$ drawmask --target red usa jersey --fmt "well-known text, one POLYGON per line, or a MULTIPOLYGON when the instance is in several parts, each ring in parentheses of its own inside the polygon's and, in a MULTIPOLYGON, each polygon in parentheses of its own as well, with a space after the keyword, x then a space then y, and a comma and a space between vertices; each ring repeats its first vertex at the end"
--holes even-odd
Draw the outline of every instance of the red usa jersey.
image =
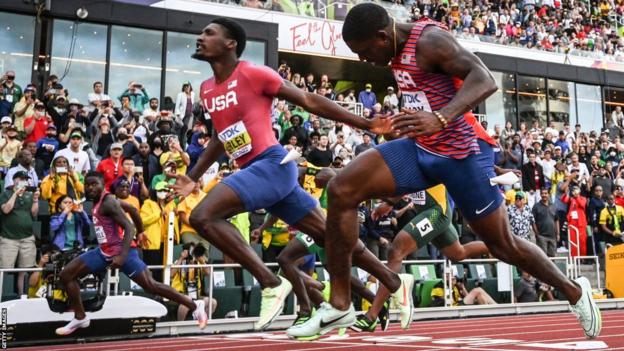
POLYGON ((202 82, 200 89, 200 96, 204 109, 210 116, 219 139, 223 144, 228 155, 236 160, 242 166, 249 162, 268 148, 278 143, 272 128, 270 117, 273 99, 277 94, 283 82, 282 78, 274 71, 264 66, 258 66, 246 61, 240 61, 234 71, 225 81, 217 83, 214 77, 202 82))
MULTIPOLYGON (((403 107, 416 110, 424 110, 430 112, 439 110, 448 104, 456 94, 458 89, 454 78, 448 75, 426 72, 420 69, 416 61, 417 43, 424 29, 431 25, 446 29, 441 23, 427 19, 415 23, 404 49, 392 60, 391 67, 396 81, 402 93, 402 99, 403 107)), ((441 131, 430 136, 423 136, 415 138, 418 145, 433 153, 457 159, 461 159, 479 151, 475 129, 462 115, 452 121, 441 131)))

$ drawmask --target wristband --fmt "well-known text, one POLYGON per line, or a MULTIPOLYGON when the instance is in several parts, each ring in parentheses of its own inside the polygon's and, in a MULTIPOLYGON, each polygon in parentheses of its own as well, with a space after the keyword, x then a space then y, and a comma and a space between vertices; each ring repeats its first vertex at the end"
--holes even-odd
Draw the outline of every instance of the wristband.
POLYGON ((432 113, 435 115, 442 125, 444 129, 445 128, 448 126, 448 122, 444 116, 438 111, 433 111, 432 113))

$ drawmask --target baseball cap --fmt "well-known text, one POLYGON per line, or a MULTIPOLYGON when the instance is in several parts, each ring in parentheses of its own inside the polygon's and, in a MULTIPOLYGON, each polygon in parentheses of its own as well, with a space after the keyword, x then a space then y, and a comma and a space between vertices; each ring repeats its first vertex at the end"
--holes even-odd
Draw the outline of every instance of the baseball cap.
POLYGON ((515 194, 516 201, 518 199, 524 199, 526 197, 524 193, 525 192, 520 191, 515 194))
POLYGON ((116 149, 123 149, 123 145, 120 143, 113 143, 110 148, 111 150, 116 149))
POLYGON ((51 129, 57 130, 56 126, 53 124, 49 124, 46 129, 46 130, 51 129))
POLYGON ((71 133, 70 138, 70 139, 74 138, 78 138, 82 139, 82 133, 79 132, 79 131, 75 131, 71 133))
POLYGON ((12 126, 7 127, 7 131, 13 131, 17 132, 18 130, 16 126, 14 125, 10 125, 12 126))
POLYGON ((31 178, 28 174, 27 172, 23 171, 18 171, 13 175, 13 179, 20 178, 26 179, 30 179, 31 178))
POLYGON ((387 90, 391 90, 394 91, 394 88, 392 86, 388 86, 387 89, 387 90))
POLYGON ((369 83, 368 83, 364 86, 367 88, 372 88, 372 85, 369 83))
POLYGON ((154 188, 157 191, 168 190, 168 183, 163 181, 161 181, 156 184, 154 188))
POLYGON ((555 148, 553 149, 557 150, 557 149, 561 150, 562 149, 561 146, 555 146, 555 148))
POLYGON ((12 120, 10 116, 5 116, 0 119, 0 123, 12 123, 12 120))

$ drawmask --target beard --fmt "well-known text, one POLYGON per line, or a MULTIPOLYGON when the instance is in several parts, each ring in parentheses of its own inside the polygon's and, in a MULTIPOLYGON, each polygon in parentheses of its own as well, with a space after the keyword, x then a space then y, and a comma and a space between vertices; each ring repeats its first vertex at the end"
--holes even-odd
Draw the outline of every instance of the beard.
POLYGON ((193 59, 197 59, 196 60, 208 62, 209 61, 207 57, 202 55, 198 52, 196 52, 191 55, 192 60, 193 59))

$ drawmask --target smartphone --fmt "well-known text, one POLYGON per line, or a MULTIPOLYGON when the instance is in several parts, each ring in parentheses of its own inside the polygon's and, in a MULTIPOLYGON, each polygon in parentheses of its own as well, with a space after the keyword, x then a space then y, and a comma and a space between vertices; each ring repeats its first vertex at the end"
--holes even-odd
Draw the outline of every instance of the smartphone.
POLYGON ((55 168, 57 173, 62 173, 60 174, 68 173, 68 171, 66 167, 57 167, 55 168))
POLYGON ((134 172, 137 173, 143 173, 143 167, 141 166, 135 166, 134 168, 134 172))
POLYGON ((32 186, 28 186, 25 188, 27 192, 35 192, 39 189, 36 187, 32 186))

